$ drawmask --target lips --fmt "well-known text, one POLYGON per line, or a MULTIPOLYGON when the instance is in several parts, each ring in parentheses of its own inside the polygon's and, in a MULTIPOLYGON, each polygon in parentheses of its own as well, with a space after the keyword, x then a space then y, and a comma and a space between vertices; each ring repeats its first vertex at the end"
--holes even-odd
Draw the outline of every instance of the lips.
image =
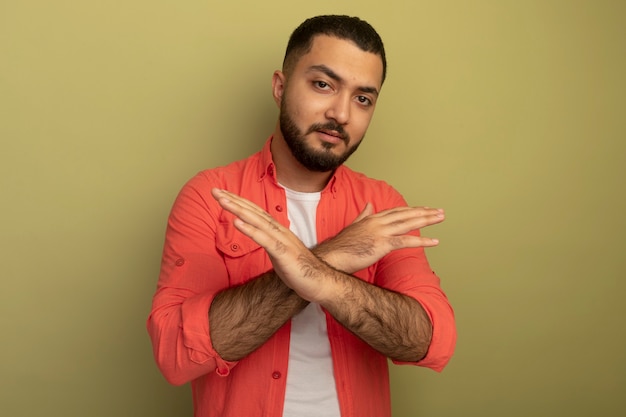
POLYGON ((335 137, 342 140, 345 140, 345 138, 343 134, 334 130, 322 129, 321 129, 317 131, 326 135, 335 137))
POLYGON ((345 140, 336 132, 330 131, 318 130, 317 132, 319 136, 319 139, 328 146, 328 145, 333 146, 341 144, 345 140))

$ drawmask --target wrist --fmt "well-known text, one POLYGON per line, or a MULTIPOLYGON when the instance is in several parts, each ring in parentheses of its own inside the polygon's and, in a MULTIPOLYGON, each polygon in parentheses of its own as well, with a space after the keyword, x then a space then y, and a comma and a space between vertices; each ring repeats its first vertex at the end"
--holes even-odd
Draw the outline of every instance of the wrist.
POLYGON ((320 263, 323 265, 322 274, 323 279, 321 280, 314 297, 311 301, 319 304, 323 306, 336 303, 340 299, 341 299, 346 287, 346 283, 351 277, 343 272, 338 270, 328 263, 323 259, 320 259, 320 263))
POLYGON ((326 241, 312 249, 312 253, 319 259, 329 267, 334 270, 349 274, 353 272, 346 269, 347 265, 342 259, 340 255, 337 250, 333 250, 331 241, 326 241))

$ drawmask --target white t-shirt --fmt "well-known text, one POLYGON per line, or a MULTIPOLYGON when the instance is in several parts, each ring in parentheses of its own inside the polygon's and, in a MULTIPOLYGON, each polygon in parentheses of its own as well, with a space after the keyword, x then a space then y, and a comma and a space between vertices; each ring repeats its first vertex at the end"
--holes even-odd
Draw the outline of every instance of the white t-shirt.
MULTIPOLYGON (((292 318, 287 381, 283 417, 340 417, 340 412, 334 376, 331 351, 327 333, 326 317, 320 306, 311 302, 305 309, 292 318)), ((320 193, 304 193, 291 190, 285 188, 287 197, 287 208, 291 231, 299 237, 306 246, 310 248, 317 244, 316 227, 316 214, 320 193)))

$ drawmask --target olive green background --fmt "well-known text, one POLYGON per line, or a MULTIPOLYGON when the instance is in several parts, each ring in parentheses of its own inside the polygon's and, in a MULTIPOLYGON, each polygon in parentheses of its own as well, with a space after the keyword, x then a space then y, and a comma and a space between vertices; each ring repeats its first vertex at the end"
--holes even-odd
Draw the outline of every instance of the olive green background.
POLYGON ((153 364, 145 323, 157 277, 166 216, 181 185, 199 170, 237 160, 257 150, 272 131, 277 114, 270 92, 271 72, 279 67, 288 35, 304 18, 320 13, 343 13, 365 17, 380 31, 388 50, 389 76, 365 142, 348 164, 396 186, 412 205, 441 206, 447 210, 447 221, 423 232, 441 239, 441 245, 427 252, 457 313, 459 339, 455 356, 443 374, 412 367, 392 367, 393 416, 620 416, 626 413, 625 273, 626 85, 626 3, 621 1, 321 1, 306 3, 287 1, 82 1, 0 1, 0 273, 0 416, 192 416, 189 387, 169 387, 153 364))

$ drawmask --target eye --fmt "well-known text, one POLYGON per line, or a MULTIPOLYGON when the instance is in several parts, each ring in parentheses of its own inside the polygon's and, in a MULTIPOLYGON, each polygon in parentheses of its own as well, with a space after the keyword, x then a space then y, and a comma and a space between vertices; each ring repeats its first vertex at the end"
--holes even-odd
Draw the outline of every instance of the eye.
POLYGON ((372 105, 372 102, 368 97, 364 96, 357 96, 356 98, 359 103, 365 106, 369 106, 372 105))
POLYGON ((329 84, 324 81, 314 81, 313 84, 318 88, 324 90, 328 89, 330 87, 329 84))

